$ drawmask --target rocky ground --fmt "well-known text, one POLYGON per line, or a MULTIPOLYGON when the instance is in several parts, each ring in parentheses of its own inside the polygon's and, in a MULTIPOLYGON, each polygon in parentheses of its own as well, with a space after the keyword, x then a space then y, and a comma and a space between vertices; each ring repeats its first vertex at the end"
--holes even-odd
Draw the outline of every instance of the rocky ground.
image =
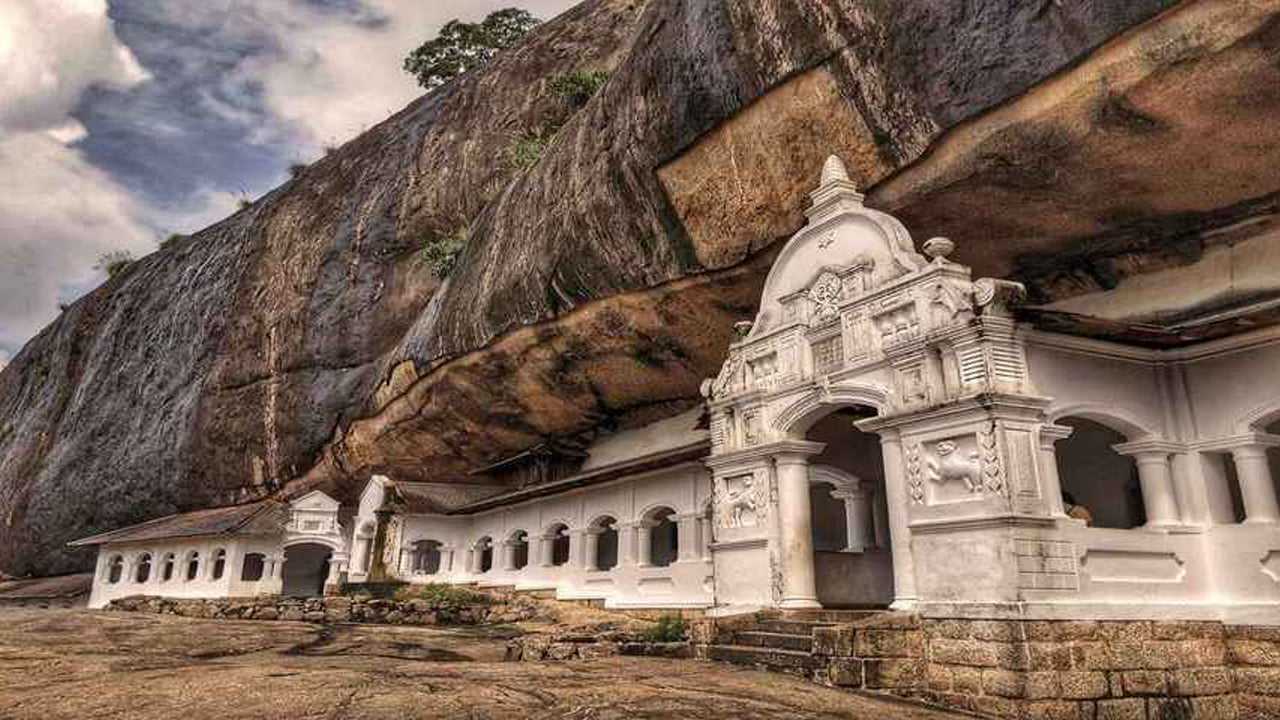
POLYGON ((876 718, 880 720, 944 720, 955 715, 818 687, 797 679, 694 660, 609 658, 588 662, 503 663, 506 640, 517 628, 449 630, 357 625, 322 626, 285 622, 218 621, 146 614, 0 608, 0 719, 189 718, 572 718, 576 720, 615 718, 876 718))

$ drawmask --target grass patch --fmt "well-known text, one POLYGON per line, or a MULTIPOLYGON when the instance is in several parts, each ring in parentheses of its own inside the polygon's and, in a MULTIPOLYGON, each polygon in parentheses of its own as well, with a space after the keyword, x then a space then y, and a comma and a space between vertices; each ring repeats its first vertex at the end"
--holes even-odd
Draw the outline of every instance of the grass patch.
POLYGON ((458 259, 468 242, 469 236, 469 227, 463 223, 455 231, 423 246, 417 253, 417 260, 420 264, 428 266, 440 279, 447 278, 456 267, 458 259))
POLYGON ((506 148, 505 155, 506 161, 510 168, 519 172, 526 171, 537 165, 554 134, 537 129, 537 131, 527 131, 517 136, 512 144, 506 148))
POLYGON ((446 584, 432 583, 427 585, 417 586, 410 586, 400 589, 396 594, 396 599, 401 601, 424 600, 435 610, 455 613, 467 607, 493 604, 490 596, 461 587, 446 584))
POLYGON ((609 77, 609 73, 601 71, 573 71, 553 75, 548 83, 552 92, 564 98, 576 107, 581 108, 592 98, 607 81, 609 77))
POLYGON ((673 614, 665 614, 659 618, 656 625, 643 633, 644 639, 650 642, 658 643, 681 642, 687 640, 685 620, 679 615, 673 614))

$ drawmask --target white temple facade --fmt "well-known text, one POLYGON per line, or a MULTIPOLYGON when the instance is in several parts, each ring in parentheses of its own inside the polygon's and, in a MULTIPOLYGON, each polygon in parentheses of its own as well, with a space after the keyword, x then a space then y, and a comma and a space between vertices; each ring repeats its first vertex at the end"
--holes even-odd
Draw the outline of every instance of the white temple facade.
MULTIPOLYGON (((375 475, 344 523, 336 503, 308 495, 295 501, 288 531, 266 540, 267 578, 251 588, 227 582, 186 586, 192 593, 293 592, 282 555, 309 531, 312 545, 328 548, 334 582, 402 581, 468 583, 555 591, 559 598, 594 598, 616 607, 703 607, 726 613, 762 608, 887 607, 949 617, 1216 619, 1280 625, 1280 329, 1266 328, 1169 350, 1037 330, 1015 314, 1025 292, 1016 282, 972 278, 970 269, 948 259, 955 246, 941 237, 917 245, 899 220, 867 207, 838 158, 824 167, 803 227, 782 249, 766 281, 756 319, 742 322, 718 377, 704 384, 705 407, 646 427, 604 435, 580 448, 534 449, 481 474, 475 484, 409 483, 375 475), (312 525, 299 504, 314 503, 333 523, 312 525)), ((131 551, 108 535, 97 538, 100 584, 131 551)), ((94 600, 138 593, 97 588, 94 600)), ((227 546, 231 564, 251 550, 227 546)), ((145 592, 166 595, 173 588, 157 582, 145 592)), ((201 558, 218 549, 201 544, 201 558)))

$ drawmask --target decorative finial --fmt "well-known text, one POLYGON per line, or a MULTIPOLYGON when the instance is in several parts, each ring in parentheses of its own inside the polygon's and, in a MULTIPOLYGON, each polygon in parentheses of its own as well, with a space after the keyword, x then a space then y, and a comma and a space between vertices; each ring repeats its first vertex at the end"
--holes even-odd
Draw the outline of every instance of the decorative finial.
POLYGON ((944 237, 934 237, 923 243, 922 249, 925 255, 936 261, 941 260, 945 260, 955 249, 955 243, 949 239, 944 237))
POLYGON ((825 186, 831 183, 839 181, 848 181, 849 179, 846 167, 839 157, 831 154, 825 162, 821 177, 821 185, 825 186))

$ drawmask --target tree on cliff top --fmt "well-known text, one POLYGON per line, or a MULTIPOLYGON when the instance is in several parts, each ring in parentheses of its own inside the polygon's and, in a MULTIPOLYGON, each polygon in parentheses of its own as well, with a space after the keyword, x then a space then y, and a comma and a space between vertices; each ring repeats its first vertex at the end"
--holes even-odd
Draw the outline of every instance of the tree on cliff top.
POLYGON ((481 23, 466 23, 455 19, 444 25, 437 37, 426 42, 411 52, 404 61, 404 70, 415 76, 421 86, 427 89, 434 89, 459 74, 487 63, 500 51, 513 45, 530 30, 542 22, 525 10, 514 7, 492 12, 481 23))

